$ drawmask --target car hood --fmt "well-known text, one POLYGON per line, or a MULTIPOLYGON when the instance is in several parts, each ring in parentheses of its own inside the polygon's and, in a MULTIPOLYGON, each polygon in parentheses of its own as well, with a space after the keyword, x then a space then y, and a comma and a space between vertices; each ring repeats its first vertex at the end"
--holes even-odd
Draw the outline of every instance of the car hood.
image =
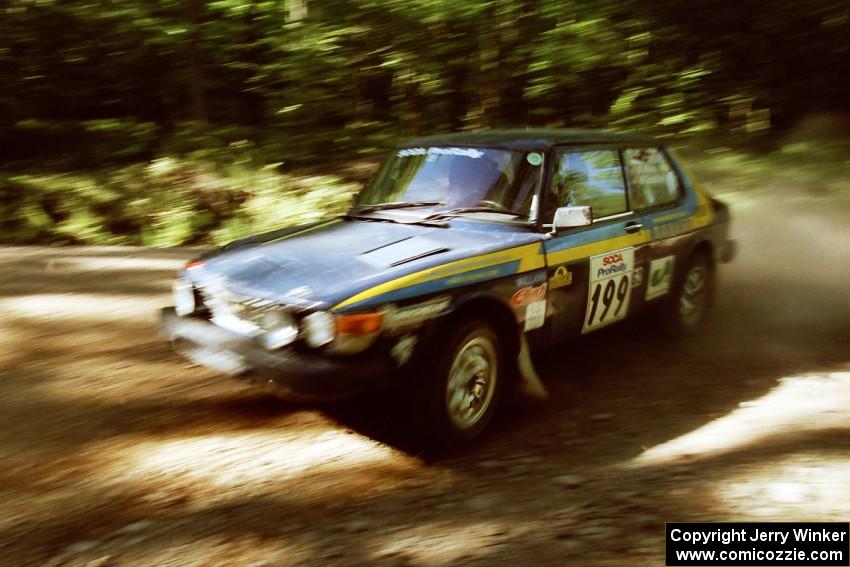
POLYGON ((219 250, 205 258, 202 265, 189 271, 189 277, 203 284, 215 283, 216 287, 240 296, 261 299, 308 308, 329 308, 359 292, 402 276, 449 262, 514 247, 541 239, 540 235, 525 228, 506 224, 485 223, 456 219, 450 222, 448 228, 372 220, 336 219, 330 221, 245 239, 219 250))

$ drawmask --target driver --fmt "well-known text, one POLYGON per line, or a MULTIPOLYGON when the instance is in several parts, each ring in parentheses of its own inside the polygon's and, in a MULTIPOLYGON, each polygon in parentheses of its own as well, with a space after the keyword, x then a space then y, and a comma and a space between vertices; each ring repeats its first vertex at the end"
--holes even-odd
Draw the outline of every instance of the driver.
POLYGON ((501 171, 496 162, 485 156, 477 158, 462 156, 453 156, 448 175, 448 188, 446 196, 446 204, 450 207, 473 207, 479 205, 482 201, 487 199, 489 193, 501 176, 501 171))

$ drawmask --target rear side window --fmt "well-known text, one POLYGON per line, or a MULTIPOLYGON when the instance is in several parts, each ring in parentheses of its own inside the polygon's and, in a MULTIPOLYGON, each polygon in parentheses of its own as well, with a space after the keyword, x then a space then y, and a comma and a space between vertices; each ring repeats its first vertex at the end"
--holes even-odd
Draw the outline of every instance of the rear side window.
POLYGON ((630 187, 630 201, 633 209, 639 210, 673 203, 679 198, 681 191, 679 179, 669 162, 665 154, 657 148, 626 149, 624 155, 630 187))
POLYGON ((556 153, 556 161, 552 189, 557 198, 557 206, 588 206, 592 208, 593 218, 598 219, 628 211, 625 184, 618 150, 564 150, 556 153))

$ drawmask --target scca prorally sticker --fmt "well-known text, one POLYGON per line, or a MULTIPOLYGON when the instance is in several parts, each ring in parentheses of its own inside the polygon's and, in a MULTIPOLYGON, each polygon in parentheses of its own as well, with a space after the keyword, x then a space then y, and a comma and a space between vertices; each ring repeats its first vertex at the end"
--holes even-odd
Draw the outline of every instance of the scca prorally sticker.
POLYGON ((650 263, 649 276, 646 293, 646 299, 650 300, 667 294, 670 290, 673 278, 674 256, 670 255, 665 257, 654 260, 650 263))
POLYGON ((540 300, 538 301, 533 301, 527 305, 525 315, 524 330, 527 331, 542 327, 545 321, 546 311, 546 300, 540 300))
POLYGON ((587 308, 582 332, 585 333, 607 325, 625 318, 628 312, 631 290, 631 281, 634 268, 634 248, 627 248, 590 257, 588 296, 587 308))

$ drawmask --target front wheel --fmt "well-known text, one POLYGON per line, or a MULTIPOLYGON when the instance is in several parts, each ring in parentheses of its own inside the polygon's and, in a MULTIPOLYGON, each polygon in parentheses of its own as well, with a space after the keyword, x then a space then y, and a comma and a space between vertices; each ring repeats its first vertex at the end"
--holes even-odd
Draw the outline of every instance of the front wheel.
POLYGON ((673 334, 682 335, 691 335, 697 332, 703 324, 711 302, 713 287, 713 271, 706 254, 698 253, 690 258, 675 287, 674 293, 664 308, 667 330, 673 334))
POLYGON ((420 367, 411 401, 418 428, 427 441, 439 447, 470 441, 478 436, 484 431, 494 415, 503 384, 504 368, 500 337, 490 324, 480 320, 475 320, 461 325, 442 340, 438 340, 431 350, 431 356, 420 367))

